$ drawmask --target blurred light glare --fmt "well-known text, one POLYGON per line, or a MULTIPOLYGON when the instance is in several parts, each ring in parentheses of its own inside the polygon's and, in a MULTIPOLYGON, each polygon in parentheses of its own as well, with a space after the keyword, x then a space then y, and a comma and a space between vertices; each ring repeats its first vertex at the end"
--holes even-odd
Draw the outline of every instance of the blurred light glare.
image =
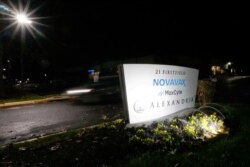
POLYGON ((87 93, 92 91, 92 89, 79 89, 77 90, 68 90, 66 93, 69 95, 74 95, 83 93, 87 93))
POLYGON ((12 36, 15 36, 20 30, 23 35, 22 34, 22 39, 24 39, 24 34, 26 34, 26 30, 35 40, 37 36, 38 35, 42 37, 46 37, 45 36, 40 30, 35 27, 38 26, 43 26, 47 27, 48 26, 37 21, 48 17, 37 17, 33 15, 39 10, 40 6, 36 8, 31 8, 30 1, 20 1, 17 5, 12 2, 13 1, 8 1, 8 5, 2 5, 0 1, 0 12, 4 14, 3 16, 2 16, 4 20, 9 20, 9 24, 6 25, 6 27, 3 27, 3 31, 14 27, 12 36), (1 12, 3 10, 6 12, 1 12), (9 8, 6 7, 9 6, 9 8))
POLYGON ((0 4, 0 11, 9 11, 9 8, 4 4, 0 4))
POLYGON ((94 69, 90 69, 89 68, 88 73, 94 73, 96 71, 94 69))
POLYGON ((23 24, 30 24, 33 22, 24 14, 18 14, 17 13, 16 18, 18 22, 18 23, 23 24))

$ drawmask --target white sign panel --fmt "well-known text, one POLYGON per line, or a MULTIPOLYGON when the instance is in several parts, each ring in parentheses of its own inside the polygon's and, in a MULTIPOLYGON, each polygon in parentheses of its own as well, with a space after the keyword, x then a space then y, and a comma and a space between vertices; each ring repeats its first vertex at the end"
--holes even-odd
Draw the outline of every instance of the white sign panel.
POLYGON ((121 68, 123 76, 123 83, 125 100, 128 113, 128 117, 129 123, 134 124, 158 119, 184 109, 194 107, 195 103, 196 94, 198 77, 198 70, 190 68, 177 66, 165 65, 136 64, 123 64, 121 68))

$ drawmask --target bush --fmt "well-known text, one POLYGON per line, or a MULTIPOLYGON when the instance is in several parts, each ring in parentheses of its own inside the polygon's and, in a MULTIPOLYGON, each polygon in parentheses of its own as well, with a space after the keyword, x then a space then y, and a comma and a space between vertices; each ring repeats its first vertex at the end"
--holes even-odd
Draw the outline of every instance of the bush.
POLYGON ((200 105, 205 105, 205 104, 213 102, 215 95, 216 88, 216 84, 214 82, 205 80, 199 80, 198 83, 197 98, 200 105))

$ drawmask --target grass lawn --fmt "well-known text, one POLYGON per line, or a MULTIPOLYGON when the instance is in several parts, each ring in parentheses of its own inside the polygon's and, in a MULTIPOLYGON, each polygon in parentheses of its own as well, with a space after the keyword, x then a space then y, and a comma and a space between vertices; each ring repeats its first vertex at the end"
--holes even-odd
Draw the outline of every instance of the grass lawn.
POLYGON ((16 144, 12 144, 6 147, 0 149, 0 166, 155 166, 231 166, 250 166, 250 159, 248 155, 250 148, 249 136, 250 134, 250 114, 249 105, 245 104, 226 104, 225 107, 227 108, 225 124, 230 128, 229 134, 221 135, 212 139, 202 140, 194 140, 184 135, 184 140, 179 136, 172 137, 173 134, 166 131, 157 131, 158 134, 164 135, 164 138, 160 138, 153 142, 151 137, 135 140, 130 140, 139 132, 145 136, 149 135, 147 131, 140 130, 133 128, 129 129, 125 129, 124 121, 118 120, 108 123, 104 123, 96 127, 71 131, 38 139, 33 141, 16 144))

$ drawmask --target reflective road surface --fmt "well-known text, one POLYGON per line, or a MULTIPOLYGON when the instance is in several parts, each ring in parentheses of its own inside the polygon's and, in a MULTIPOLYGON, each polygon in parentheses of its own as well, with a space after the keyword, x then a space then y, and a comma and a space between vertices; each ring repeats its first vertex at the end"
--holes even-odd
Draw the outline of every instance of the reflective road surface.
POLYGON ((91 105, 86 105, 78 104, 68 101, 61 101, 59 102, 52 102, 44 104, 40 104, 23 106, 7 108, 0 108, 0 145, 5 145, 10 143, 24 140, 59 132, 71 129, 85 127, 97 124, 104 121, 108 118, 112 119, 122 117, 122 104, 113 104, 91 105))

